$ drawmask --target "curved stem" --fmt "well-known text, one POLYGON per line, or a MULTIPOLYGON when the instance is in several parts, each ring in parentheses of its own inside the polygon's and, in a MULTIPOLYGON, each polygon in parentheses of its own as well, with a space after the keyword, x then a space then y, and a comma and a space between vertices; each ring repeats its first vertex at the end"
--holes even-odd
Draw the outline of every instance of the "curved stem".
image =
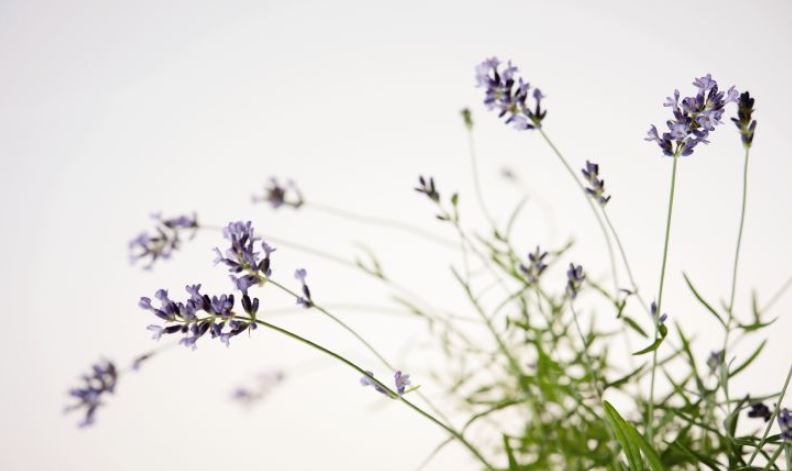
POLYGON ((740 218, 737 241, 734 259, 732 276, 730 300, 729 299, 728 310, 729 318, 733 319, 733 311, 736 289, 737 278, 739 258, 746 212, 748 176, 749 151, 750 147, 746 147, 744 157, 742 189, 742 200, 740 218))
POLYGON ((342 209, 329 206, 318 203, 306 202, 304 207, 313 209, 339 217, 354 220, 366 224, 378 225, 402 231, 418 236, 442 246, 451 248, 455 248, 456 244, 452 241, 437 236, 430 232, 418 227, 399 221, 376 216, 363 215, 342 209))
MULTIPOLYGON (((657 301, 656 316, 654 316, 655 334, 655 338, 657 337, 659 328, 659 319, 662 314, 662 301, 670 235, 676 180, 677 166, 679 155, 679 151, 673 155, 673 162, 668 205, 662 261, 657 301)), ((647 417, 646 422, 647 437, 650 444, 652 443, 653 433, 653 422, 655 381, 657 365, 657 353, 658 349, 653 350, 652 361, 652 366, 650 384, 650 392, 647 417)))
POLYGON ((468 143, 473 177, 475 193, 482 212, 494 231, 497 228, 494 219, 488 210, 484 200, 480 182, 474 138, 474 134, 472 128, 468 128, 468 143))
POLYGON ((618 250, 622 259, 623 264, 625 268, 633 291, 643 308, 649 313, 649 309, 641 294, 638 286, 631 269, 626 252, 615 228, 605 208, 602 206, 602 212, 605 221, 617 245, 618 250))
MULTIPOLYGON (((432 415, 394 391, 369 374, 366 370, 341 355, 330 350, 308 339, 288 330, 262 320, 254 319, 255 323, 298 341, 308 346, 329 356, 353 369, 367 378, 385 391, 389 397, 397 399, 419 414, 437 425, 453 436, 469 450, 488 470, 493 471, 495 469, 478 450, 459 433, 432 415)), ((250 321, 250 318, 236 316, 241 320, 250 321)))
POLYGON ((594 204, 586 191, 577 174, 572 168, 568 162, 546 134, 543 129, 539 128, 539 132, 546 142, 556 155, 579 188, 593 213, 605 239, 609 257, 614 284, 614 290, 618 292, 618 285, 619 285, 614 253, 611 241, 602 219, 594 204))

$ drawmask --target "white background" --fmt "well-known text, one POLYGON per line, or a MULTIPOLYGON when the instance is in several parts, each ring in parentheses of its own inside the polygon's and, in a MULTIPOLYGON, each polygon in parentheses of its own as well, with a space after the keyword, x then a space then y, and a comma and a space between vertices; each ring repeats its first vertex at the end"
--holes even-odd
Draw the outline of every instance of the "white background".
MULTIPOLYGON (((546 128, 577 168, 587 159, 599 161, 613 199, 609 206, 645 292, 653 292, 658 278, 670 161, 642 139, 650 123, 662 124, 669 112, 660 105, 675 87, 690 92, 692 77, 709 72, 724 85, 734 84, 755 94, 759 126, 751 164, 750 196, 738 301, 741 316, 748 315, 751 287, 766 301, 792 273, 791 160, 790 142, 792 9, 788 2, 479 2, 99 2, 18 2, 0 1, 0 235, 3 326, 0 335, 0 468, 5 470, 276 469, 412 469, 444 436, 439 430, 396 404, 385 407, 372 391, 360 388, 355 374, 267 331, 237 339, 229 350, 208 340, 194 353, 179 349, 165 353, 136 374, 122 377, 118 392, 90 430, 76 429, 77 416, 62 416, 66 391, 89 364, 103 355, 123 362, 153 345, 145 328, 152 317, 136 308, 137 298, 165 286, 177 294, 187 282, 199 281, 213 291, 230 289, 225 273, 211 267, 211 247, 221 243, 214 234, 202 233, 175 258, 150 273, 127 265, 126 241, 150 225, 148 213, 197 211, 206 223, 251 218, 261 230, 352 258, 359 240, 373 247, 393 274, 440 305, 465 306, 446 269, 453 255, 394 231, 372 229, 313 212, 277 212, 249 202, 271 174, 297 178, 309 199, 367 214, 378 214, 421 225, 451 237, 411 189, 419 173, 436 175, 443 191, 459 190, 471 228, 478 222, 459 108, 469 105, 474 111, 483 180, 491 207, 502 221, 522 194, 498 177, 503 165, 519 174, 532 200, 517 233, 521 251, 539 244, 556 247, 573 234, 578 244, 571 255, 597 277, 608 272, 601 238, 586 205, 537 134, 511 131, 483 109, 472 69, 484 56, 510 57, 547 96, 546 128), (228 400, 231 389, 263 369, 297 367, 294 377, 256 408, 246 411, 228 400)), ((730 122, 713 134, 713 143, 681 162, 665 306, 670 316, 696 332, 701 357, 721 342, 715 323, 695 305, 680 276, 684 269, 711 300, 727 296, 740 197, 741 147, 730 122)), ((387 293, 347 269, 284 248, 277 253, 275 271, 287 282, 294 267, 307 266, 314 294, 325 302, 385 302, 387 293)), ((417 322, 369 314, 340 313, 391 357, 400 358, 426 393, 437 398, 419 351, 400 355, 423 329, 417 322)), ((739 394, 778 389, 791 359, 792 294, 774 307, 780 320, 767 332, 770 342, 756 369, 735 388, 739 394)), ((374 361, 338 328, 313 313, 280 322, 375 367, 374 361)), ((450 447, 431 469, 475 469, 462 448, 450 447)), ((289 307, 292 301, 268 290, 261 298, 265 308, 289 307)))

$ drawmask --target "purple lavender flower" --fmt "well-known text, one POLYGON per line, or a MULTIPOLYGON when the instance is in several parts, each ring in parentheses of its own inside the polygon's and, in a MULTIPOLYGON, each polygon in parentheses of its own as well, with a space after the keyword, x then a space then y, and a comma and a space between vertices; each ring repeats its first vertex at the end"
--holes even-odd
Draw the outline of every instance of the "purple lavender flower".
MULTIPOLYGON (((403 395, 406 392, 407 386, 411 385, 410 376, 409 374, 403 374, 400 370, 394 373, 394 382, 396 391, 399 396, 403 395)), ((370 371, 366 371, 364 376, 360 380, 361 386, 372 386, 378 392, 387 396, 390 396, 389 392, 373 380, 374 374, 370 371)))
POLYGON ((396 390, 399 395, 403 395, 406 389, 411 383, 409 374, 404 374, 400 371, 397 371, 394 376, 394 381, 396 386, 396 390))
POLYGON ((288 179, 285 185, 281 185, 279 181, 276 177, 271 177, 269 185, 265 187, 263 196, 253 196, 253 203, 265 202, 270 204, 273 209, 277 209, 281 207, 287 206, 298 210, 304 203, 304 199, 302 194, 295 182, 288 179))
POLYGON ((162 336, 178 333, 183 335, 179 342, 183 345, 195 349, 197 341, 209 331, 212 338, 217 338, 227 346, 230 339, 246 330, 256 329, 255 317, 260 301, 256 298, 252 299, 245 293, 242 297, 242 307, 249 317, 238 316, 234 311, 235 298, 233 294, 212 296, 200 293, 200 285, 189 285, 185 289, 191 297, 184 302, 171 301, 166 290, 159 290, 155 296, 160 302, 160 307, 154 307, 150 298, 142 297, 138 304, 142 309, 151 311, 160 319, 166 323, 162 326, 156 325, 151 325, 146 328, 153 332, 155 340, 162 336))
POLYGON ((792 442, 792 414, 789 409, 783 408, 779 413, 777 421, 780 429, 781 429, 781 435, 784 441, 792 442))
POLYGON ((374 375, 372 371, 366 371, 364 376, 360 380, 360 384, 365 387, 368 386, 372 386, 378 392, 385 395, 388 395, 388 392, 377 383, 373 381, 374 375))
POLYGON ((604 180, 599 178, 599 165, 586 160, 586 167, 581 170, 589 185, 585 190, 592 197, 602 206, 605 206, 609 201, 612 195, 605 196, 604 180))
POLYGON ((581 265, 575 265, 571 263, 567 272, 567 283, 566 290, 567 294, 571 299, 575 299, 585 278, 585 274, 581 265))
POLYGON ((769 408, 762 402, 758 402, 751 405, 751 407, 747 415, 751 418, 762 418, 767 423, 771 418, 772 414, 769 408))
POLYGON ((738 118, 731 118, 731 119, 740 131, 742 141, 744 146, 750 147, 752 143, 757 122, 751 118, 754 110, 754 98, 750 98, 750 93, 746 91, 740 95, 738 103, 738 118))
POLYGON ((528 283, 533 285, 537 283, 540 277, 548 266, 543 262, 547 256, 547 252, 541 250, 539 246, 537 246, 534 252, 528 254, 528 258, 530 263, 526 266, 525 264, 520 264, 519 269, 525 276, 528 283))
POLYGON ((295 271, 295 277, 301 284, 301 288, 303 296, 298 296, 296 301, 298 305, 302 306, 305 308, 309 308, 313 306, 310 290, 306 283, 307 271, 302 268, 295 271))
POLYGON ((499 67, 502 63, 495 57, 485 60, 476 67, 476 74, 477 86, 485 88, 485 95, 484 104, 491 110, 497 110, 499 117, 506 117, 505 124, 511 124, 515 129, 522 130, 539 128, 547 112, 541 108, 541 101, 545 96, 536 87, 531 94, 534 102, 532 107, 527 103, 530 87, 522 78, 516 76, 518 69, 509 62, 501 71, 499 67))
POLYGON ((216 255, 215 264, 221 263, 227 266, 234 286, 244 294, 247 294, 249 288, 265 281, 271 274, 271 254, 276 250, 257 236, 251 222, 238 222, 230 222, 224 230, 224 237, 229 240, 231 245, 224 253, 218 248, 214 249, 216 255), (260 258, 260 252, 256 250, 259 241, 264 254, 264 258, 260 258))
POLYGON ((68 412, 81 409, 85 411, 85 416, 78 426, 83 427, 91 425, 95 422, 95 415, 98 408, 103 405, 102 398, 109 394, 113 394, 117 383, 118 372, 113 362, 104 360, 91 366, 91 372, 82 376, 83 385, 72 389, 68 392, 70 397, 77 399, 77 403, 66 407, 65 411, 68 412))
POLYGON ((190 238, 194 237, 199 226, 196 215, 183 215, 172 218, 164 218, 157 212, 151 216, 156 222, 153 234, 143 232, 129 242, 130 260, 133 264, 139 260, 148 259, 148 263, 143 268, 150 269, 158 259, 170 259, 172 254, 180 248, 184 231, 190 231, 190 238))
POLYGON ((706 363, 710 370, 710 374, 716 374, 724 360, 724 350, 719 350, 717 351, 712 351, 709 356, 706 363))
POLYGON ((666 121, 669 131, 660 135, 656 127, 652 124, 645 140, 656 142, 666 156, 672 156, 677 155, 690 156, 699 143, 708 143, 708 136, 721 122, 726 104, 737 101, 739 93, 732 85, 726 93, 720 91, 716 82, 709 73, 705 77, 696 78, 692 84, 698 88, 697 95, 680 99, 680 90, 675 90, 673 97, 668 97, 663 106, 672 108, 674 119, 666 121))
POLYGON ((668 317, 666 313, 664 313, 658 317, 657 309, 657 305, 655 301, 652 301, 651 305, 650 306, 650 313, 653 319, 659 324, 664 324, 668 317))

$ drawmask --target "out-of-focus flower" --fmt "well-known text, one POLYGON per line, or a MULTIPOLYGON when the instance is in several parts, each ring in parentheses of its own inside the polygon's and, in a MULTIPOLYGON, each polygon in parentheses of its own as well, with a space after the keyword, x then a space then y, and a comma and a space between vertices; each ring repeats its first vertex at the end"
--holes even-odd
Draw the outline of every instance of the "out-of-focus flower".
POLYGON ((501 63, 497 58, 493 57, 485 60, 475 68, 477 85, 485 89, 484 104, 491 110, 496 110, 499 117, 506 117, 505 122, 520 130, 539 128, 547 112, 541 108, 541 100, 545 97, 537 87, 530 94, 531 86, 520 77, 516 77, 518 69, 509 61, 501 71, 500 67, 501 63), (533 105, 528 102, 529 96, 533 98, 533 105))
POLYGON ((605 206, 611 198, 611 195, 604 195, 605 191, 604 180, 599 178, 599 165, 586 160, 586 167, 581 170, 589 185, 586 189, 586 192, 597 201, 600 205, 605 206))
POLYGON ((83 419, 79 424, 80 427, 85 427, 94 423, 97 409, 105 403, 102 400, 106 395, 114 393, 117 382, 118 372, 113 362, 105 360, 92 365, 90 372, 81 377, 83 383, 80 387, 72 388, 69 392, 70 397, 77 399, 78 403, 68 406, 65 410, 68 412, 76 410, 83 410, 85 414, 83 419))
POLYGON ((789 409, 783 408, 779 413, 777 421, 781 430, 781 435, 784 441, 792 442, 792 414, 789 409))
POLYGON ((754 111, 754 103, 755 99, 750 96, 750 92, 746 91, 739 95, 738 108, 738 114, 737 118, 731 118, 739 130, 741 135, 741 139, 745 147, 750 147, 752 143, 757 122, 751 118, 754 111))
POLYGON ((567 272, 567 280, 566 293, 571 299, 575 299, 585 278, 585 274, 581 265, 575 265, 571 263, 567 272))
POLYGON ((303 196, 299 188, 294 181, 288 180, 282 185, 276 177, 271 177, 268 186, 265 187, 263 196, 253 196, 253 203, 264 202, 269 203, 274 210, 285 206, 298 209, 305 203, 303 196))
POLYGON ((143 232, 129 242, 130 260, 133 264, 140 260, 148 260, 145 269, 150 269, 158 259, 169 259, 172 254, 180 248, 184 231, 190 231, 189 238, 193 238, 199 226, 196 215, 183 215, 171 218, 164 218, 158 213, 151 216, 157 222, 153 233, 143 232))
POLYGON ((411 383, 409 374, 404 374, 400 371, 397 371, 394 376, 394 380, 398 394, 403 395, 406 389, 411 383))
POLYGON ((312 307, 313 303, 310 290, 306 282, 307 272, 305 269, 301 268, 295 271, 295 277, 301 284, 302 296, 298 296, 296 301, 298 305, 308 308, 312 307))
MULTIPOLYGON (((400 371, 397 371, 394 375, 394 382, 396 391, 398 395, 402 395, 406 392, 407 386, 411 385, 410 376, 409 374, 404 374, 400 371)), ((383 388, 373 380, 374 374, 370 371, 366 371, 366 375, 360 378, 360 383, 364 386, 372 386, 378 392, 385 395, 389 395, 388 391, 383 388)))
POLYGON ((719 350, 717 351, 712 351, 709 356, 706 363, 709 369, 711 374, 716 374, 724 360, 724 350, 719 350))
POLYGON ((725 93, 720 91, 716 82, 708 73, 705 77, 696 78, 692 84, 698 88, 697 95, 680 99, 680 90, 675 90, 673 97, 668 97, 663 106, 672 108, 674 118, 667 121, 668 132, 660 134, 655 126, 651 126, 645 140, 656 142, 666 156, 678 155, 687 156, 692 154, 696 146, 700 143, 708 143, 708 136, 722 121, 725 105, 738 100, 739 92, 732 86, 725 93))
POLYGON ((244 406, 249 407, 259 402, 265 398, 278 386, 285 380, 285 373, 279 369, 275 371, 266 371, 257 375, 254 382, 249 385, 239 387, 234 390, 231 398, 244 406))
POLYGON ((657 306, 656 302, 654 301, 653 300, 650 306, 650 313, 652 317, 658 324, 664 324, 668 317, 666 313, 661 314, 658 318, 657 306))
POLYGON ((463 120, 463 122, 465 126, 468 130, 472 130, 473 126, 473 122, 471 110, 468 108, 463 108, 460 112, 460 114, 463 120))
POLYGON ((419 184, 414 190, 418 192, 424 194, 428 197, 435 202, 439 202, 440 198, 440 195, 436 188, 434 180, 432 177, 426 178, 419 176, 419 184))
POLYGON ((524 274, 528 284, 536 284, 543 273, 546 270, 547 266, 544 261, 548 254, 546 251, 542 251, 538 245, 534 252, 528 254, 529 265, 520 264, 519 269, 524 274))
POLYGON ((759 402, 751 405, 751 407, 747 415, 751 418, 762 418, 766 423, 770 420, 772 415, 771 411, 763 402, 759 402))
POLYGON ((178 333, 183 335, 180 341, 182 345, 195 349, 197 341, 209 331, 212 338, 217 338, 228 346, 231 338, 249 329, 253 330, 257 327, 254 322, 259 303, 258 299, 250 299, 247 294, 243 294, 242 299, 243 308, 249 317, 242 317, 235 314, 234 309, 235 300, 233 294, 216 296, 211 296, 200 293, 200 284, 185 287, 191 297, 184 302, 171 301, 166 290, 158 290, 155 296, 159 301, 160 307, 154 307, 150 298, 144 297, 140 298, 139 307, 152 312, 159 318, 164 321, 164 325, 148 325, 148 330, 152 331, 156 340, 163 335, 178 333))

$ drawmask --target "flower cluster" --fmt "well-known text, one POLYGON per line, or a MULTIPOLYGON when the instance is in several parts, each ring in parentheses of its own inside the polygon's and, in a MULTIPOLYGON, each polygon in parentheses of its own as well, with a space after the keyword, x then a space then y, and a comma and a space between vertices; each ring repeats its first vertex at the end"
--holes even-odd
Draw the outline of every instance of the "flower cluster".
POLYGON ((739 93, 732 85, 726 93, 719 91, 718 84, 710 74, 694 79, 693 85, 698 88, 697 95, 680 99, 680 90, 675 90, 673 97, 668 97, 663 106, 672 108, 674 119, 666 121, 669 131, 660 135, 656 127, 652 124, 645 140, 656 142, 666 156, 671 156, 677 155, 690 156, 699 143, 708 143, 707 138, 710 132, 715 130, 716 126, 720 124, 724 110, 726 104, 737 101, 739 93))
POLYGON ((282 185, 276 177, 271 177, 269 185, 264 188, 264 196, 258 196, 254 195, 252 199, 254 203, 263 202, 269 203, 274 210, 284 206, 290 207, 298 210, 305 202, 301 191, 294 181, 288 180, 282 185))
POLYGON ((276 249, 257 237, 250 221, 246 222, 230 222, 223 232, 225 238, 229 240, 231 245, 224 253, 218 248, 214 249, 216 256, 214 264, 222 263, 228 267, 231 279, 237 289, 246 294, 250 287, 261 283, 271 276, 271 255, 276 249), (259 241, 264 254, 263 259, 256 249, 259 241))
POLYGON ((302 306, 307 309, 313 306, 313 303, 310 290, 306 283, 307 271, 303 268, 295 270, 295 277, 301 284, 302 297, 298 295, 296 301, 298 305, 302 306))
POLYGON ((751 418, 762 418, 767 423, 771 418, 772 414, 769 408, 765 404, 761 402, 753 403, 747 415, 751 418))
POLYGON ((518 69, 509 61, 503 69, 499 71, 500 61, 494 57, 485 60, 476 67, 476 74, 477 86, 485 88, 485 95, 484 104, 491 110, 496 110, 500 117, 506 117, 505 123, 512 125, 516 129, 523 130, 539 128, 546 114, 546 110, 541 109, 541 100, 545 97, 538 88, 534 88, 531 94, 534 101, 532 108, 527 102, 531 86, 520 77, 516 77, 518 69))
POLYGON ((789 409, 783 408, 779 413, 777 421, 781 430, 781 435, 784 441, 792 442, 792 414, 789 409))
MULTIPOLYGON (((409 374, 404 374, 400 371, 396 371, 394 375, 394 382, 396 391, 398 395, 402 395, 406 392, 407 388, 411 383, 409 374)), ((385 395, 389 395, 388 391, 381 386, 375 381, 373 381, 374 375, 371 371, 366 371, 366 375, 361 378, 360 381, 361 385, 366 386, 372 386, 378 392, 385 395)))
POLYGON ((567 280, 566 293, 571 299, 575 299, 585 278, 585 274, 581 265, 575 265, 571 263, 567 272, 567 280))
POLYGON ((76 388, 72 388, 69 392, 69 396, 77 399, 77 403, 66 408, 66 412, 83 409, 85 411, 85 415, 83 419, 79 424, 80 427, 85 427, 94 423, 95 419, 95 413, 99 406, 103 405, 102 398, 108 394, 114 393, 115 388, 118 376, 118 372, 113 362, 104 360, 93 365, 90 373, 82 376, 83 385, 76 388))
POLYGON ((658 318, 657 306, 656 302, 652 301, 650 308, 650 313, 653 320, 658 324, 664 324, 668 317, 667 313, 662 313, 658 318))
POLYGON ((750 147, 752 143, 757 122, 751 118, 754 110, 754 98, 750 97, 750 93, 746 91, 740 94, 738 102, 738 118, 731 118, 739 130, 741 135, 741 139, 745 147, 750 147))
POLYGON ((182 345, 195 349, 197 341, 209 331, 212 338, 217 338, 228 346, 230 338, 248 330, 256 329, 255 317, 259 307, 259 300, 255 298, 251 299, 247 294, 243 294, 241 304, 248 317, 240 317, 234 311, 235 299, 232 294, 216 296, 211 296, 200 293, 201 284, 186 286, 186 290, 190 297, 184 302, 177 302, 170 299, 166 290, 161 289, 156 292, 155 297, 159 300, 160 306, 154 307, 150 298, 142 296, 139 302, 139 307, 152 312, 160 319, 164 321, 165 325, 149 325, 148 329, 153 333, 153 338, 158 339, 163 335, 179 333, 183 335, 180 341, 182 345))
POLYGON ((604 180, 599 177, 599 165, 586 160, 586 167, 581 170, 589 185, 589 186, 585 188, 587 194, 594 198, 600 205, 605 206, 609 201, 612 195, 605 196, 604 180))
POLYGON ((716 374, 724 360, 724 350, 719 350, 717 351, 712 351, 709 356, 706 363, 709 369, 711 374, 716 374))
POLYGON ((158 259, 167 259, 180 248, 183 231, 187 230, 191 231, 190 238, 194 237, 199 226, 195 213, 191 216, 186 215, 165 219, 159 214, 153 214, 152 218, 157 222, 153 234, 143 232, 129 242, 130 260, 133 264, 139 260, 148 259, 148 264, 143 268, 150 269, 158 259))
POLYGON ((537 283, 540 277, 546 269, 548 267, 544 262, 548 254, 546 251, 542 251, 538 245, 534 252, 528 254, 529 265, 520 264, 519 268, 525 277, 527 282, 532 285, 537 283))

